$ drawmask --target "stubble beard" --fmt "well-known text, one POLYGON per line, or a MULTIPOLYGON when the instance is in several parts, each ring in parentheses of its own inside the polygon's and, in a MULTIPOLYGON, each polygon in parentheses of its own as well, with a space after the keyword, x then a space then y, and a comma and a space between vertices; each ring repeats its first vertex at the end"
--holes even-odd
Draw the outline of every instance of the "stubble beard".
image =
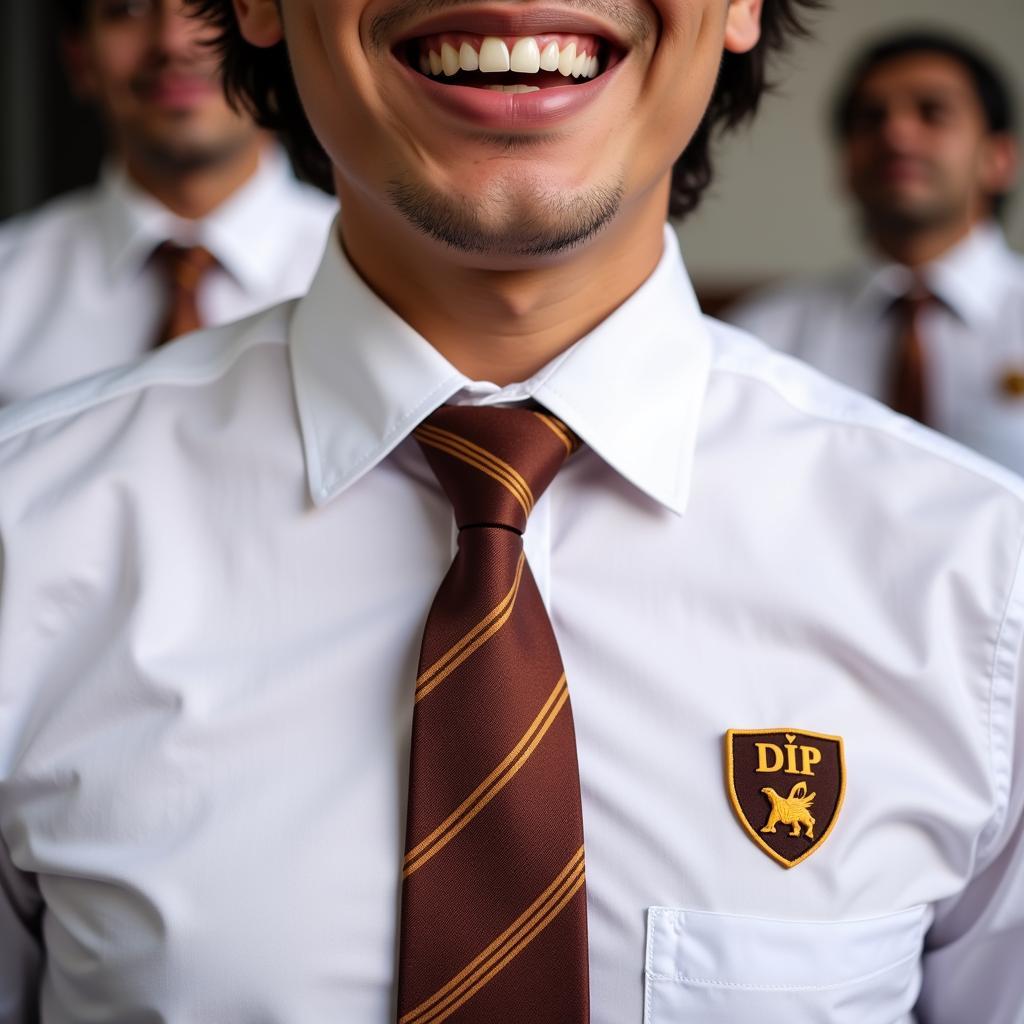
POLYGON ((894 240, 908 240, 953 227, 963 221, 967 215, 965 207, 959 204, 945 203, 928 205, 909 206, 889 205, 864 211, 864 226, 869 237, 894 240))
POLYGON ((861 201, 863 221, 869 234, 897 238, 911 238, 917 235, 949 227, 961 221, 965 215, 969 204, 966 196, 959 195, 956 190, 949 182, 936 179, 931 195, 914 199, 903 198, 897 195, 877 194, 873 196, 862 195, 861 201))
POLYGON ((415 228, 459 253, 504 258, 536 258, 556 256, 579 247, 596 235, 616 217, 625 192, 621 182, 594 186, 569 194, 545 191, 530 183, 513 181, 494 185, 486 196, 478 201, 421 183, 393 181, 388 184, 388 195, 395 208, 415 228))
POLYGON ((186 133, 177 134, 139 130, 126 143, 139 161, 161 175, 186 175, 214 169, 231 163, 242 153, 251 147, 257 135, 256 129, 245 123, 225 130, 215 137, 203 139, 191 137, 186 133))

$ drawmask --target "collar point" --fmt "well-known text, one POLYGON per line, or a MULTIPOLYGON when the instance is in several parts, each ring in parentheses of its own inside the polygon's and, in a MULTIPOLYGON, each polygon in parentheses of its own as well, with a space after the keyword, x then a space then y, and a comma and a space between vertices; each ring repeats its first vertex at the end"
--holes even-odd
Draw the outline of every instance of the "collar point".
POLYGON ((687 509, 688 503, 688 494, 682 493, 677 494, 663 496, 657 495, 652 495, 662 506, 675 516, 679 518, 683 517, 687 509))
POLYGON ((314 505, 318 508, 322 507, 330 503, 337 494, 340 488, 337 482, 314 485, 310 487, 310 494, 314 505))

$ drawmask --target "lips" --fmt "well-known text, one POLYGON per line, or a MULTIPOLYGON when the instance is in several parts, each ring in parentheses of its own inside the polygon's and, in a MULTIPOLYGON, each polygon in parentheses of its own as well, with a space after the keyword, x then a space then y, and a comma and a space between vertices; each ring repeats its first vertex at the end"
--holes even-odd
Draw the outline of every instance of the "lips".
POLYGON ((879 180, 890 185, 899 185, 907 183, 913 183, 932 180, 932 168, 928 161, 916 157, 898 156, 890 156, 877 161, 873 169, 874 176, 879 180))
POLYGON ((555 12, 481 12, 473 15, 456 11, 437 16, 406 32, 393 47, 392 55, 404 67, 407 81, 416 86, 426 100, 450 113, 496 131, 539 128, 570 117, 597 98, 629 51, 611 32, 591 19, 555 12))
POLYGON ((180 108, 193 106, 205 100, 216 92, 217 87, 209 77, 192 75, 161 75, 142 82, 139 90, 147 100, 161 106, 173 108, 180 108))
POLYGON ((436 34, 464 32, 481 36, 520 37, 551 34, 586 35, 607 40, 609 44, 622 51, 629 50, 629 42, 618 26, 595 17, 583 11, 534 8, 528 11, 520 9, 482 9, 469 11, 457 8, 432 15, 401 32, 394 45, 400 47, 412 39, 436 34))

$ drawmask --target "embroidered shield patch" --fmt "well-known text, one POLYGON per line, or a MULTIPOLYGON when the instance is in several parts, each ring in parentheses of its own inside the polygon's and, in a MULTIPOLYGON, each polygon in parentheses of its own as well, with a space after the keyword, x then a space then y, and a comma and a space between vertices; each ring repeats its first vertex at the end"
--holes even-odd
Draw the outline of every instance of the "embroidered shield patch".
POLYGON ((787 869, 799 864, 819 848, 835 826, 843 800, 846 777, 842 738, 798 729, 779 728, 764 730, 728 730, 725 737, 727 786, 731 802, 744 829, 761 849, 787 869))

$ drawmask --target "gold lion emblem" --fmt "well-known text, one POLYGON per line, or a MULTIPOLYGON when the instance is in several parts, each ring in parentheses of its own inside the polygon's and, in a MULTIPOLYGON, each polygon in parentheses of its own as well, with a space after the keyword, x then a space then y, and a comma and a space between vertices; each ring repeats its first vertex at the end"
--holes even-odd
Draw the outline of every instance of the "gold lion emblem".
POLYGON ((768 799, 771 804, 771 812, 767 823, 760 831, 764 833, 775 833, 777 823, 792 826, 790 836, 799 836, 803 825, 805 838, 814 839, 815 820, 809 810, 817 793, 807 793, 807 785, 803 780, 793 785, 788 797, 781 797, 772 787, 765 787, 760 790, 768 799))

